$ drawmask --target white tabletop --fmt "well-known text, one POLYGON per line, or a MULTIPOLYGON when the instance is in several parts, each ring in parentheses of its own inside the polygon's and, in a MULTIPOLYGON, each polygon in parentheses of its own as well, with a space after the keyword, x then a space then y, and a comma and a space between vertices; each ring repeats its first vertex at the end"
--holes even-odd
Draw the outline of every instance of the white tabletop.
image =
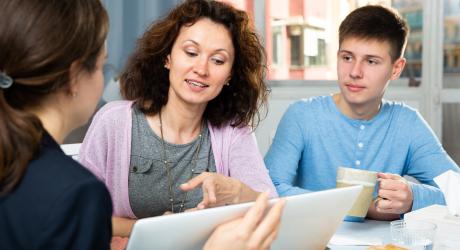
POLYGON ((352 222, 343 222, 338 229, 331 240, 328 246, 330 250, 367 249, 371 245, 381 245, 388 242, 390 238, 390 227, 389 222, 385 221, 366 220, 366 221, 362 223, 352 222))

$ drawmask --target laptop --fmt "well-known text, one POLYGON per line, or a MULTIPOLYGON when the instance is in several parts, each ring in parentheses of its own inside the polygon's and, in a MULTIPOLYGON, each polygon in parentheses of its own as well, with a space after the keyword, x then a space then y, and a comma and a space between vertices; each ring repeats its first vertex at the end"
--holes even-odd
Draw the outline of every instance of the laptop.
MULTIPOLYGON (((273 243, 271 249, 325 249, 329 241, 358 196, 362 188, 361 185, 343 188, 333 189, 286 197, 286 202, 277 239, 273 243)), ((243 215, 252 206, 253 202, 207 209, 192 212, 141 219, 135 223, 128 243, 127 250, 167 249, 201 249, 215 228, 220 224, 243 215)), ((274 204, 277 199, 271 199, 270 205, 274 204)))

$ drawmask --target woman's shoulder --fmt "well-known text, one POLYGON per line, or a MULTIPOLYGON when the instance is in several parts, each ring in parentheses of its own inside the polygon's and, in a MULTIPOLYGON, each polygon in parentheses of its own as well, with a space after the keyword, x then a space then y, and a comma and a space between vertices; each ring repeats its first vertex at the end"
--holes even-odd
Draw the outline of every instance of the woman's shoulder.
MULTIPOLYGON (((82 212, 88 205, 95 204, 101 209, 97 211, 99 217, 102 213, 107 216, 111 216, 111 204, 110 195, 105 185, 81 165, 68 156, 63 153, 58 146, 43 147, 36 158, 30 161, 28 165, 25 173, 20 183, 8 197, 8 199, 3 205, 11 208, 6 216, 13 222, 28 221, 34 221, 34 225, 24 229, 21 223, 16 223, 14 227, 24 235, 36 241, 42 240, 43 230, 48 231, 58 226, 62 230, 68 230, 75 227, 61 227, 67 222, 69 218, 80 220, 84 220, 85 216, 76 217, 76 213, 82 212), (79 205, 79 209, 74 207, 79 205), (19 207, 20 213, 17 212, 19 207)), ((94 214, 95 209, 89 212, 94 214)))
POLYGON ((133 103, 132 101, 120 100, 122 101, 113 101, 106 104, 99 109, 96 113, 94 117, 94 120, 100 122, 107 122, 111 123, 116 122, 118 123, 129 120, 127 118, 131 113, 131 111, 133 103))
POLYGON ((121 100, 116 100, 118 101, 114 101, 107 103, 99 109, 97 113, 101 115, 110 114, 110 115, 114 114, 118 114, 123 112, 124 111, 130 111, 132 107, 133 103, 133 101, 121 100))
POLYGON ((231 121, 225 123, 220 126, 215 126, 210 123, 208 123, 209 130, 216 136, 230 136, 230 137, 239 135, 244 134, 249 134, 253 132, 253 129, 248 125, 233 126, 231 121))
POLYGON ((33 171, 39 171, 41 176, 53 179, 52 184, 57 186, 55 188, 65 189, 68 185, 69 186, 85 182, 97 181, 97 178, 88 170, 76 161, 62 152, 60 148, 48 147, 44 147, 37 158, 31 161, 29 168, 32 172, 31 174, 36 173, 33 171))
POLYGON ((74 199, 79 199, 83 197, 87 202, 105 202, 100 206, 110 205, 110 196, 107 189, 104 184, 95 177, 91 172, 60 150, 59 146, 44 146, 40 151, 39 155, 34 159, 30 161, 22 181, 16 192, 17 198, 21 197, 21 201, 15 202, 25 204, 35 201, 36 209, 29 214, 38 216, 48 214, 50 209, 57 209, 55 205, 64 202, 70 202, 74 199))

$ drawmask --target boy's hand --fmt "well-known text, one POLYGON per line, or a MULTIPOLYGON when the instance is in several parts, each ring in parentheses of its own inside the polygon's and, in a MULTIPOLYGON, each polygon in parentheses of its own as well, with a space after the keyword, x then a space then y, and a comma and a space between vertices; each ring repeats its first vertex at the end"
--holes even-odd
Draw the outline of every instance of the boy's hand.
POLYGON ((411 188, 408 182, 404 178, 399 175, 395 174, 383 173, 378 173, 377 176, 379 180, 378 198, 375 202, 375 207, 376 211, 381 213, 402 214, 409 212, 411 210, 413 202, 413 196, 411 188))

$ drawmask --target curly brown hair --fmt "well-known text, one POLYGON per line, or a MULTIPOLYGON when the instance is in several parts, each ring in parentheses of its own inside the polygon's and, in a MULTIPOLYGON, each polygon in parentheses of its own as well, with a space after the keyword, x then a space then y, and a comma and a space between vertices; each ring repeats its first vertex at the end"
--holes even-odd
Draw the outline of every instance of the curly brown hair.
POLYGON ((168 101, 169 81, 169 71, 164 67, 167 57, 171 52, 174 43, 179 34, 181 27, 190 26, 202 18, 208 18, 214 22, 224 25, 230 32, 235 50, 235 58, 232 69, 230 85, 223 88, 219 95, 209 102, 202 116, 214 126, 220 126, 230 122, 232 126, 242 126, 249 125, 256 127, 261 118, 260 112, 262 106, 266 105, 269 90, 264 81, 266 69, 266 58, 264 49, 254 29, 249 20, 247 13, 222 2, 203 0, 187 0, 175 8, 164 18, 152 24, 138 41, 136 49, 121 76, 121 93, 124 98, 135 101, 144 114, 157 114, 168 101))

